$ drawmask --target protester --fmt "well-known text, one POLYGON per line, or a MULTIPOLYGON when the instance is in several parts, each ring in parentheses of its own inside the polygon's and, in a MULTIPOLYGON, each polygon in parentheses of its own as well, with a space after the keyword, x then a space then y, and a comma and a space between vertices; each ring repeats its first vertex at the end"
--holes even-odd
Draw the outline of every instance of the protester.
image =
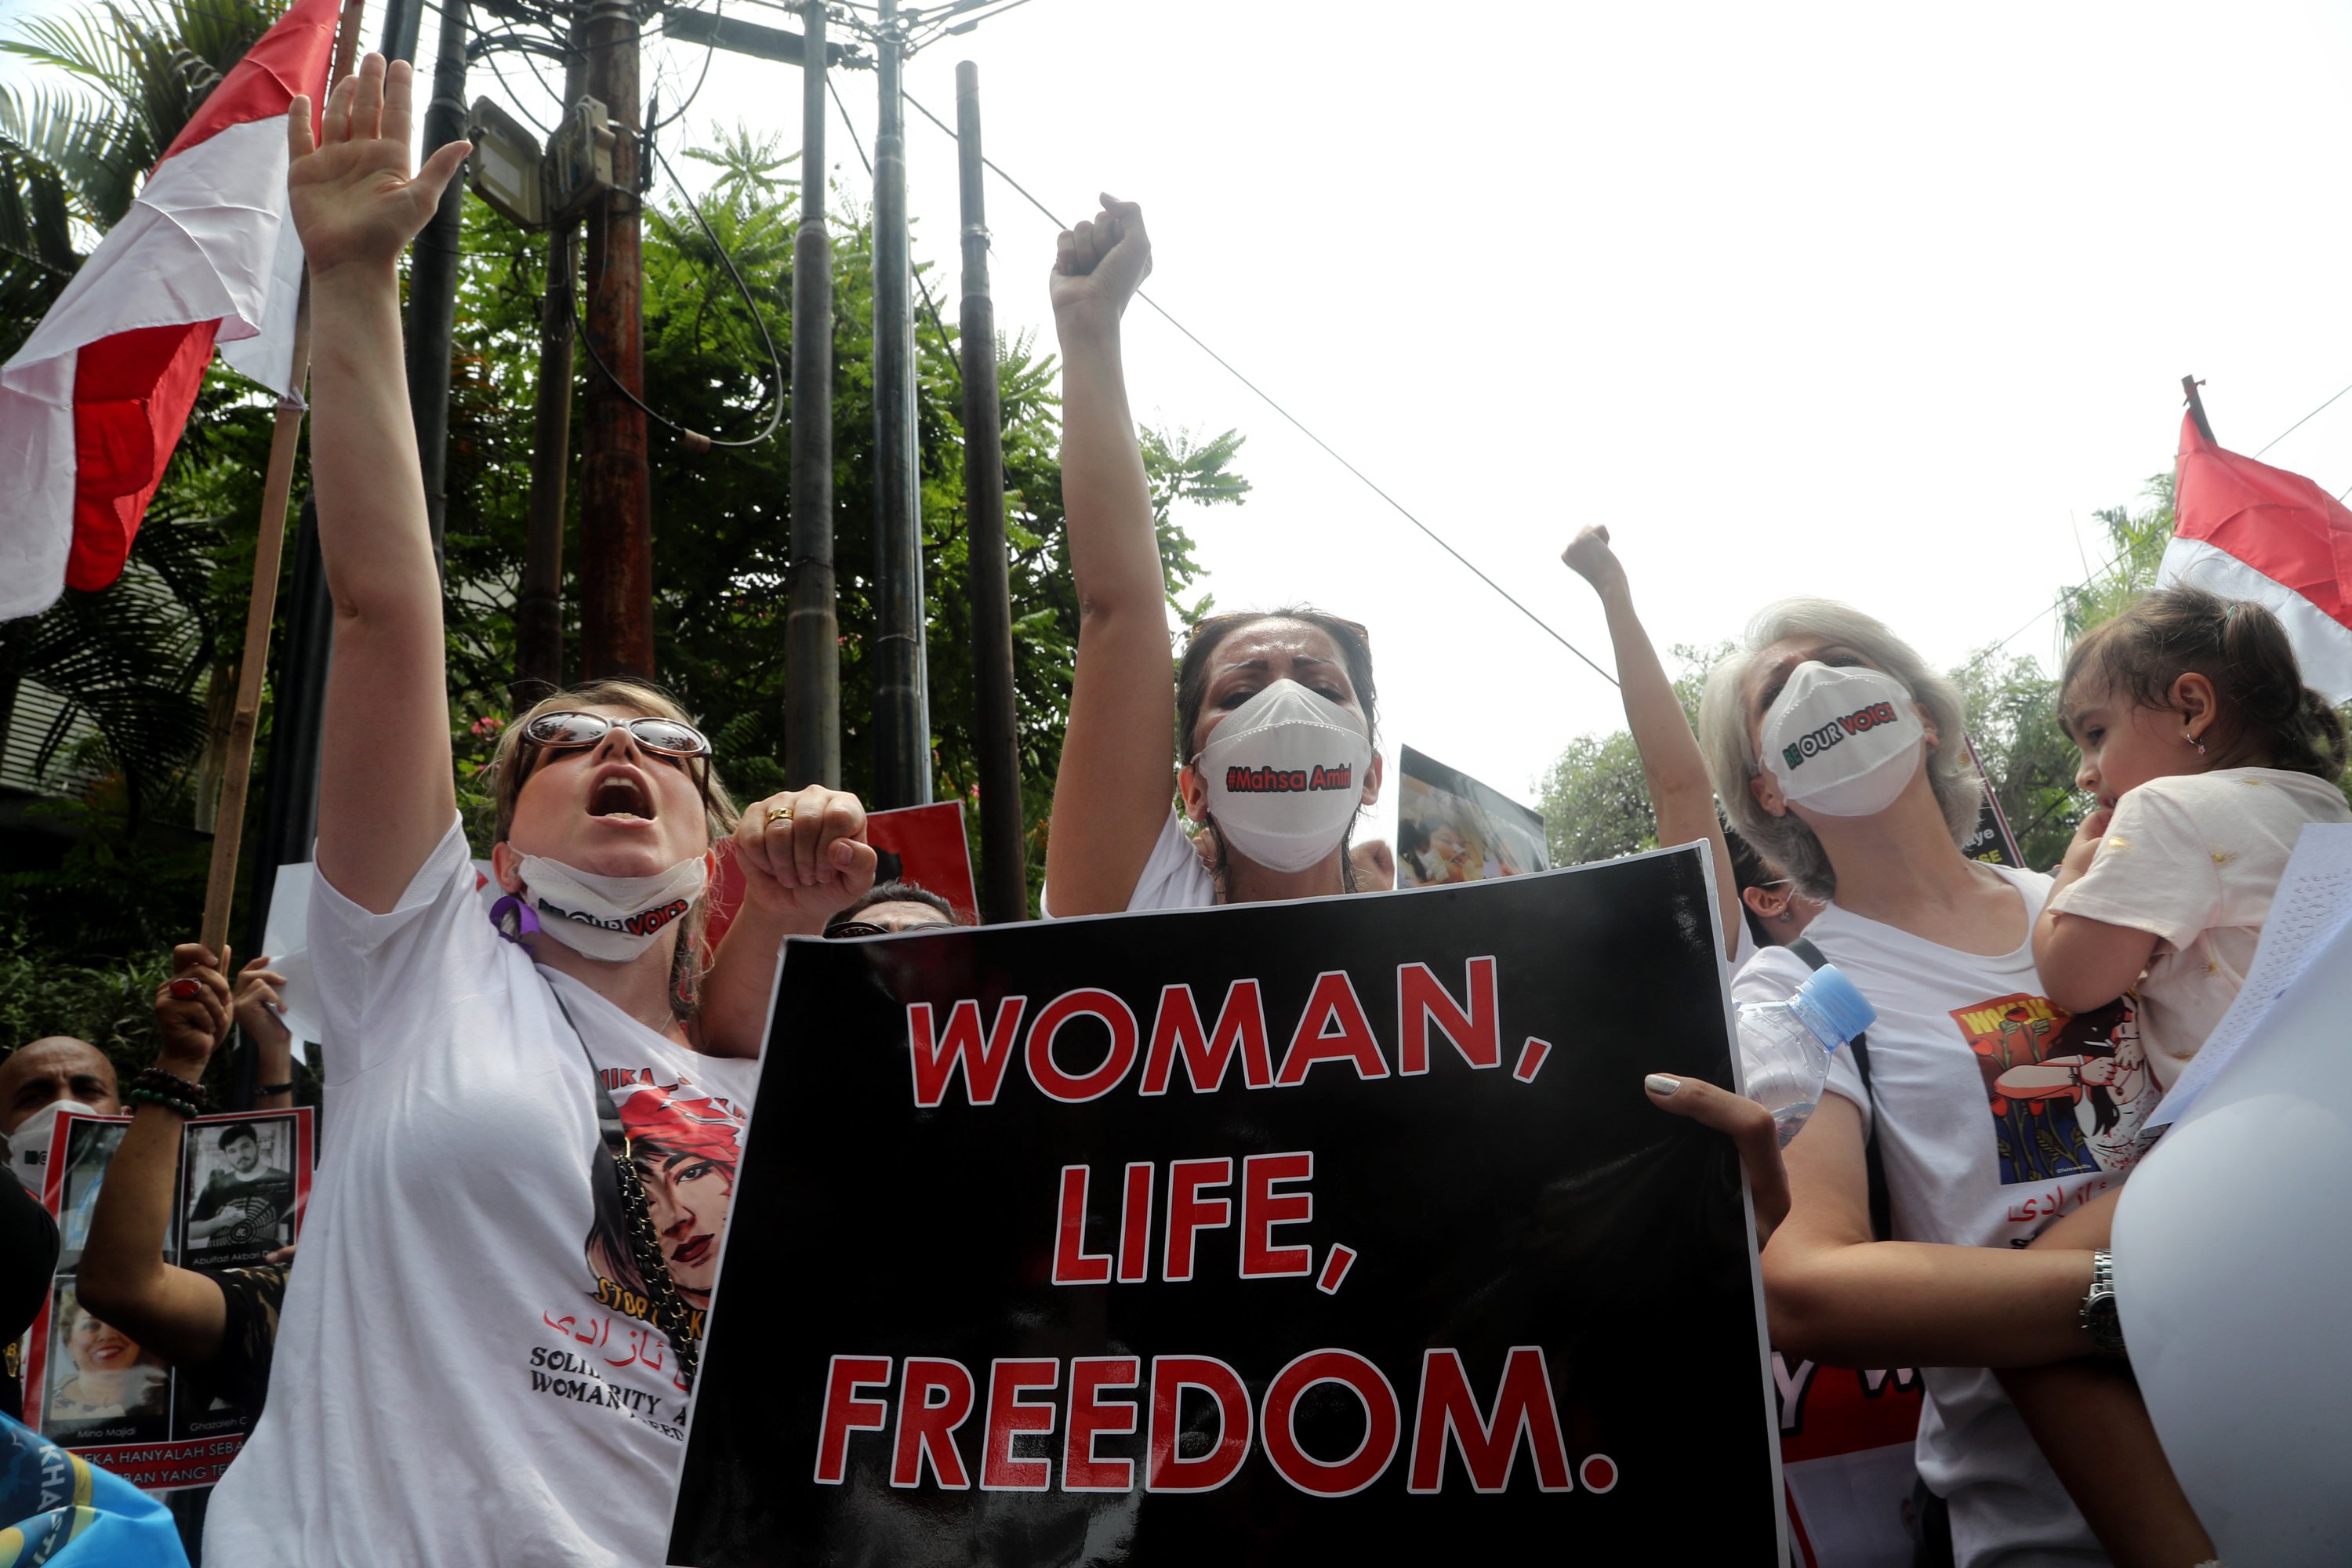
POLYGON ((1742 837, 1727 830, 1726 839, 1743 910, 1753 948, 1788 945, 1802 933, 1825 905, 1796 890, 1793 879, 1756 852, 1742 837))
POLYGON ((1082 623, 1048 850, 1046 913, 1066 916, 1328 895, 1355 890, 1348 837, 1360 807, 1378 800, 1382 771, 1374 745, 1376 701, 1367 634, 1354 623, 1305 608, 1214 616, 1192 628, 1174 679, 1177 781, 1186 816, 1207 837, 1205 864, 1171 810, 1166 590, 1147 482, 1123 380, 1119 317, 1152 265, 1140 207, 1106 196, 1096 218, 1061 235, 1050 288, 1064 361, 1062 489, 1082 623))
POLYGON ((1745 930, 1732 858, 1705 762, 1679 699, 1633 606, 1627 573, 1612 548, 1608 528, 1597 525, 1584 528, 1562 552, 1561 560, 1591 585, 1603 605, 1628 728, 1635 745, 1662 847, 1706 842, 1713 863, 1723 945, 1735 966, 1753 952, 1753 944, 1744 943, 1745 930))
POLYGON ((0 1334, 6 1342, 0 1358, 0 1414, 22 1417, 22 1338, 47 1301, 59 1251, 59 1229, 35 1193, 51 1135, 54 1115, 62 1109, 108 1116, 119 1112, 116 1075, 110 1062, 89 1042, 66 1037, 47 1037, 22 1045, 0 1063, 0 1146, 5 1146, 16 1181, 0 1182, 0 1334))
POLYGON ((25 1147, 17 1133, 29 1123, 46 1149, 47 1120, 35 1123, 37 1112, 68 1110, 97 1115, 120 1114, 116 1071, 104 1054, 89 1042, 67 1037, 47 1037, 26 1043, 0 1063, 0 1133, 10 1137, 12 1150, 25 1147))
MULTIPOLYGON (((154 1068, 134 1087, 132 1121, 114 1152, 79 1268, 78 1289, 83 1303, 173 1366, 205 1394, 249 1415, 264 1408, 288 1270, 283 1253, 258 1266, 222 1270, 173 1267, 163 1259, 181 1163, 184 1114, 174 1100, 194 1109, 208 1061, 226 1036, 233 1012, 242 1022, 245 998, 257 971, 249 964, 233 1004, 229 985, 212 952, 194 942, 174 948, 174 975, 158 990, 153 1005, 160 1047, 154 1068)), ((258 1146, 248 1123, 247 1128, 240 1145, 258 1146)))
POLYGON ((864 897, 830 916, 823 934, 828 938, 866 936, 961 923, 952 906, 946 899, 909 880, 895 879, 876 884, 864 897))
MULTIPOLYGON (((2041 874, 1969 861, 1958 848, 1975 826, 1981 790, 1962 745, 1965 716, 1958 693, 1878 621, 1826 600, 1788 600, 1759 614, 1740 649, 1709 675, 1699 720, 1711 773, 1736 829, 1826 906, 1806 933, 1874 1005, 1867 1089, 1847 1051, 1832 1056, 1828 1093, 1786 1153, 1791 1208, 1763 1258, 1774 1342, 1827 1365, 1923 1367, 1928 1393, 1916 1450, 1923 1482, 1948 1506, 1950 1549, 1958 1564, 2100 1563, 2101 1547, 1988 1368, 2044 1365, 2097 1356, 2095 1259, 2088 1247, 2026 1247, 2051 1217, 2119 1181, 2144 1147, 2139 1123, 2154 1104, 2153 1089, 2117 1108, 2114 1135, 2094 1145, 2082 1128, 2003 1100, 1988 1084, 2005 1063, 2069 1053, 2116 1054, 2127 1015, 2064 1019, 2037 994, 2030 931, 2050 886, 2041 874), (1874 1133, 1892 1200, 1890 1235, 1874 1237, 1864 1144, 1874 1133)), ((2146 1415, 2110 1433, 2101 1461, 2166 1518, 2178 1491, 2146 1415)), ((1774 947, 1753 958, 1734 983, 1738 1002, 1783 999, 1809 974, 1801 958, 1774 947)), ((2198 1562, 2187 1542, 2135 1536, 2126 1519, 2106 1542, 2121 1560, 2198 1562)))
POLYGON ((410 175, 411 71, 372 56, 332 92, 316 139, 304 99, 289 113, 291 212, 308 259, 314 335, 311 457, 321 552, 337 616, 337 648, 325 703, 310 938, 336 1112, 283 1310, 273 1398, 213 1498, 206 1554, 247 1568, 338 1563, 638 1565, 661 1560, 701 1317, 698 1268, 723 1231, 706 1209, 726 1183, 653 1193, 629 1146, 647 1137, 737 1150, 756 1078, 757 1057, 778 945, 864 893, 876 866, 856 799, 821 787, 772 796, 736 819, 702 733, 675 702, 646 684, 604 680, 545 700, 505 727, 493 764, 492 889, 479 893, 456 805, 440 590, 401 366, 398 259, 467 152, 452 142, 410 175), (700 930, 715 836, 732 827, 746 899, 706 970, 700 930), (634 1282, 614 1279, 613 1236, 625 1237, 634 1282))

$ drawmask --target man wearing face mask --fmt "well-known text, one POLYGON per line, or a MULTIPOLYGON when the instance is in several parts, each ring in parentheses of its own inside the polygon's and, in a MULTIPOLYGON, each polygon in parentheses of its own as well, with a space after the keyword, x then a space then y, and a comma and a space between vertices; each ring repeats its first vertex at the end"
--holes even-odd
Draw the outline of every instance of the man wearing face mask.
POLYGON ((17 1342, 45 1300, 58 1252, 58 1227, 33 1194, 41 1176, 57 1112, 68 1110, 111 1116, 120 1110, 115 1071, 106 1058, 87 1041, 54 1036, 28 1042, 0 1063, 0 1136, 5 1139, 14 1182, 0 1182, 0 1333, 8 1343, 0 1363, 0 1411, 15 1418, 23 1413, 17 1342))

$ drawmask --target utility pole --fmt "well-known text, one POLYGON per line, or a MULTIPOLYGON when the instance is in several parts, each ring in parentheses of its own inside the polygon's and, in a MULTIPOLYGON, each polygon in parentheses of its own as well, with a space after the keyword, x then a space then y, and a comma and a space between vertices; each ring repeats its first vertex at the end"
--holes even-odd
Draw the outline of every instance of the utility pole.
MULTIPOLYGON (((406 373, 430 532, 437 564, 441 559, 446 504, 446 474, 453 336, 465 181, 453 178, 445 188, 435 214, 415 241, 411 267, 406 341, 406 373)), ((465 90, 469 0, 442 0, 432 96, 424 121, 424 145, 432 149, 466 137, 468 126, 465 90)))
POLYGON ((586 211, 587 338, 596 369, 587 379, 582 477, 582 674, 589 679, 620 675, 652 679, 656 672, 651 609, 650 481, 646 422, 643 408, 641 202, 643 150, 638 121, 640 32, 635 0, 590 0, 584 34, 586 94, 604 103, 614 132, 611 186, 586 211))
POLYGON ((962 275, 961 316, 965 499, 978 711, 978 752, 982 862, 979 890, 982 917, 989 924, 1027 918, 1026 852, 1018 753, 995 335, 988 260, 991 241, 984 213, 983 160, 975 62, 963 61, 956 68, 962 275))
POLYGON ((803 6, 803 114, 802 209, 793 254, 787 665, 786 783, 795 787, 840 784, 839 659, 832 509, 832 299, 830 243, 825 223, 826 18, 824 0, 807 0, 803 6))
POLYGON ((873 390, 876 426, 874 529, 876 563, 874 713, 875 803, 885 810, 927 804, 932 795, 924 638, 924 608, 913 343, 912 275, 907 207, 902 80, 905 36, 896 0, 880 0, 877 36, 879 117, 874 159, 873 390))
POLYGON ((387 60, 407 60, 413 62, 419 36, 423 7, 420 0, 388 0, 385 10, 382 51, 387 60))
MULTIPOLYGON (((560 218, 549 231, 541 327, 541 342, 535 392, 535 421, 525 561, 518 612, 516 675, 509 691, 517 711, 562 685, 562 566, 569 459, 578 245, 577 224, 560 218)), ((564 100, 567 112, 583 95, 583 29, 576 23, 570 32, 564 100)))

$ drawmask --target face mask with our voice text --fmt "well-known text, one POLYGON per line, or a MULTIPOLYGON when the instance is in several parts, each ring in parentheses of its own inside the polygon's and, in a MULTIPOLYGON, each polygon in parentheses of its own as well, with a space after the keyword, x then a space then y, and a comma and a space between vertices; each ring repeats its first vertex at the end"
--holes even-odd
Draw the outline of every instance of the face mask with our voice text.
POLYGON ((1293 872, 1307 868, 1338 847, 1358 810, 1372 752, 1361 719, 1336 703, 1287 679, 1273 682, 1236 708, 1219 723, 1194 762, 1208 797, 1210 817, 1230 848, 1272 871, 1293 872))
POLYGON ((1811 659, 1798 666, 1766 716, 1760 731, 1761 762, 1779 782, 1786 799, 1824 815, 1849 817, 1870 816, 1890 805, 1909 784, 1920 766, 1926 733, 1906 687, 1885 672, 1860 667, 1832 667, 1811 659))
POLYGON ((620 877, 592 873, 553 859, 522 854, 518 867, 529 908, 536 914, 541 931, 589 958, 614 963, 638 957, 701 898, 709 882, 709 858, 698 856, 681 861, 666 871, 645 877, 620 877))

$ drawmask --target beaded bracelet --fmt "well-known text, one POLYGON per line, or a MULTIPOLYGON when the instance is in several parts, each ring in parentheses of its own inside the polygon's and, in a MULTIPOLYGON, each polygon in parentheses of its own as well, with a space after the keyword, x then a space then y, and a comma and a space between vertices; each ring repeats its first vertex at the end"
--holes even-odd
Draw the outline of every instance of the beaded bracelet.
POLYGON ((209 1102, 208 1093, 204 1086, 159 1068, 149 1068, 139 1072, 132 1080, 134 1085, 167 1100, 183 1100, 196 1107, 195 1114, 201 1114, 209 1102))
POLYGON ((176 1113, 184 1119, 194 1119, 202 1114, 200 1109, 190 1101, 142 1087, 132 1087, 123 1097, 129 1100, 152 1104, 176 1113))

